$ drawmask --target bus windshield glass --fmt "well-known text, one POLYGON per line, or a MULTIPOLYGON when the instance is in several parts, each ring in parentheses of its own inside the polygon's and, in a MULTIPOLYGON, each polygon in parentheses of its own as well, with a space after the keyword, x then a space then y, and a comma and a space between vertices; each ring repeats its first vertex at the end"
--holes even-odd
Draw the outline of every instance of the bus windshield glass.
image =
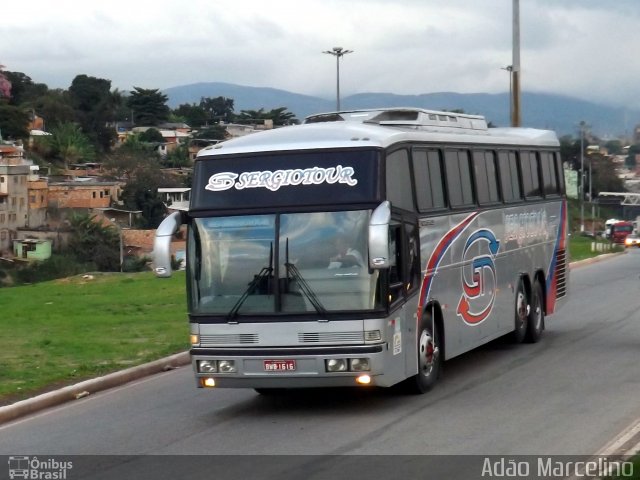
POLYGON ((192 313, 224 316, 231 320, 245 315, 276 314, 324 314, 329 312, 374 310, 380 307, 377 291, 378 272, 369 272, 367 256, 366 237, 370 210, 236 216, 194 219, 189 234, 190 249, 196 255, 190 255, 190 300, 192 313))

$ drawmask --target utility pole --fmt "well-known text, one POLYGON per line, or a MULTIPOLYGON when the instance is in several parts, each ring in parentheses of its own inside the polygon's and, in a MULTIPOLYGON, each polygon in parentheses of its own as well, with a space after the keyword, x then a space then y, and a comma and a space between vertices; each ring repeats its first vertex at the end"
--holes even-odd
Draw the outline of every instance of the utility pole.
POLYGON ((353 53, 352 50, 343 49, 342 47, 333 47, 332 50, 323 51, 322 53, 328 54, 332 55, 336 57, 336 111, 340 111, 340 68, 339 66, 340 62, 340 58, 349 53, 353 53))
POLYGON ((581 120, 580 125, 580 159, 581 163, 580 172, 580 194, 581 216, 580 231, 584 233, 584 196, 585 192, 584 185, 584 136, 585 122, 581 120))
POLYGON ((519 0, 512 0, 513 20, 512 58, 511 73, 512 84, 511 93, 512 97, 511 125, 514 127, 521 127, 520 84, 520 37, 519 0))

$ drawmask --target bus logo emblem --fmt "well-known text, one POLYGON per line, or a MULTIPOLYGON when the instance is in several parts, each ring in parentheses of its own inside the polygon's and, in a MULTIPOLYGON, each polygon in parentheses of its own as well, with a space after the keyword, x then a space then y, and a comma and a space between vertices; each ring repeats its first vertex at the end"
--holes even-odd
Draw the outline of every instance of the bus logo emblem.
POLYGON ((494 305, 497 281, 495 264, 494 260, 499 250, 500 244, 493 232, 487 229, 481 229, 476 231, 467 239, 463 253, 463 261, 467 261, 467 255, 471 247, 478 243, 485 246, 486 253, 475 256, 469 264, 471 268, 467 267, 462 269, 462 280, 463 292, 457 307, 457 313, 467 325, 477 325, 482 323, 489 315, 494 305))

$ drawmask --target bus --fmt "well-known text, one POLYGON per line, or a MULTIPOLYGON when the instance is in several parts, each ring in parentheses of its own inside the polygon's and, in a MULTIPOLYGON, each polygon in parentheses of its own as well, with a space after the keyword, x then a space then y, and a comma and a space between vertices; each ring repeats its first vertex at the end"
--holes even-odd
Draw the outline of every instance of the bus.
POLYGON ((252 388, 263 394, 291 388, 405 385, 419 394, 431 390, 440 375, 443 362, 500 337, 510 335, 515 342, 538 342, 547 320, 567 299, 567 207, 558 138, 552 131, 523 128, 489 128, 483 116, 409 108, 388 108, 318 114, 306 118, 303 124, 276 129, 222 142, 201 150, 195 160, 189 209, 168 215, 157 230, 154 248, 156 276, 171 276, 170 240, 183 224, 187 227, 186 276, 192 364, 198 388, 252 388))

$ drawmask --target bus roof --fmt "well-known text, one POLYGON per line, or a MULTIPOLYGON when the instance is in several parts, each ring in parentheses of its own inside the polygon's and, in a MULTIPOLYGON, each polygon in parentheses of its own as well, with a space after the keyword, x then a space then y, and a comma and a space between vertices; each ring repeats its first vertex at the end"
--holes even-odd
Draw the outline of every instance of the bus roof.
POLYGON ((483 116, 409 108, 400 108, 357 110, 317 114, 306 118, 304 124, 255 133, 216 144, 205 148, 198 153, 198 157, 231 154, 272 151, 366 147, 385 148, 396 143, 418 141, 422 142, 533 146, 544 146, 555 147, 560 144, 554 131, 526 128, 489 128, 483 116))

